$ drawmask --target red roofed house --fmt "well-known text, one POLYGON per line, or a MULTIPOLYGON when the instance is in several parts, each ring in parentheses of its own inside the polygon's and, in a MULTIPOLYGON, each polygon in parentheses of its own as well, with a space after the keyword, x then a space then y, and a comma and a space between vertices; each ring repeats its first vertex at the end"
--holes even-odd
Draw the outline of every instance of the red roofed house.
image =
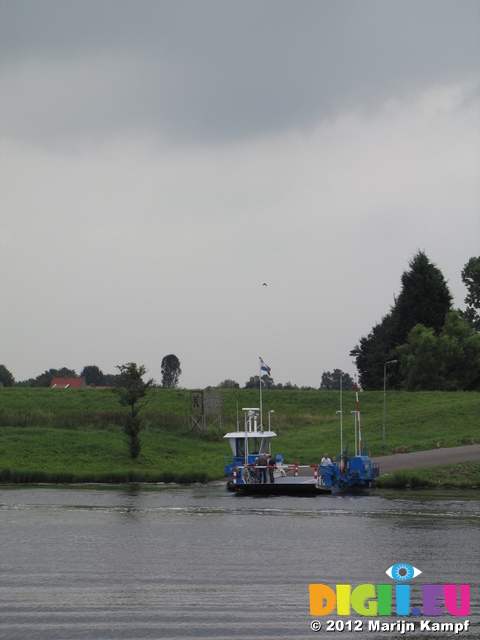
POLYGON ((84 388, 86 387, 86 383, 85 378, 81 377, 77 378, 58 378, 58 377, 51 380, 50 388, 84 388))

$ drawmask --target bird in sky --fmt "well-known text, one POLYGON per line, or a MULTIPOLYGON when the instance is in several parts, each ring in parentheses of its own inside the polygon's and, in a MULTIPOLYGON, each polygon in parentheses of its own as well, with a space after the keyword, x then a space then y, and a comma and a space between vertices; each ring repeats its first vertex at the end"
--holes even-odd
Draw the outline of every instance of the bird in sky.
POLYGON ((262 286, 267 286, 267 283, 264 282, 262 286))

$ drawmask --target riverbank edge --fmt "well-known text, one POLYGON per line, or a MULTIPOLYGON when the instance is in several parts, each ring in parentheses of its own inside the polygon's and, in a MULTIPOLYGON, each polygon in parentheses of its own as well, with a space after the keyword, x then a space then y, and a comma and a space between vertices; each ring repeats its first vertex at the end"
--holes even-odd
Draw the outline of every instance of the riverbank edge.
MULTIPOLYGON (((0 486, 19 485, 74 485, 91 484, 108 486, 130 484, 162 485, 225 484, 228 478, 224 477, 210 480, 201 472, 186 475, 172 472, 156 474, 129 472, 122 473, 84 474, 64 472, 51 474, 40 471, 16 471, 8 469, 0 469, 0 486)), ((377 489, 448 490, 469 490, 474 491, 480 489, 480 462, 475 461, 456 464, 431 466, 410 470, 404 469, 388 473, 380 477, 376 484, 377 489)))

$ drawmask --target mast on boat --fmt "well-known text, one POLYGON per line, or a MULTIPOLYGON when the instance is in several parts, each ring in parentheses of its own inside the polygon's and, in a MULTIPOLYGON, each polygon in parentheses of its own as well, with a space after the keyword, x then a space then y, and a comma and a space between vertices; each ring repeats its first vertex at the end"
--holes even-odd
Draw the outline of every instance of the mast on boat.
POLYGON ((261 357, 259 357, 259 361, 260 371, 259 379, 260 401, 260 428, 263 433, 263 420, 262 399, 262 371, 266 372, 267 375, 270 376, 271 368, 265 363, 261 357))

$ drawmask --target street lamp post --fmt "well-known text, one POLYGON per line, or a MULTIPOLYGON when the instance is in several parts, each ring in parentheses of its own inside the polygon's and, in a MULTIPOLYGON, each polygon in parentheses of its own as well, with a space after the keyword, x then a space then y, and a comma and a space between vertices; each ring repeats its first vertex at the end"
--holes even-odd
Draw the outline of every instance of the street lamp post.
POLYGON ((382 447, 385 448, 385 421, 386 399, 386 368, 388 364, 398 363, 398 360, 393 360, 385 362, 384 367, 384 392, 383 413, 383 428, 382 447))
POLYGON ((270 418, 272 413, 274 413, 274 410, 270 410, 268 413, 268 418, 269 432, 271 429, 271 420, 270 418))
POLYGON ((340 429, 341 443, 340 452, 343 453, 343 421, 342 400, 342 382, 343 374, 344 373, 340 372, 340 410, 336 410, 336 414, 340 415, 340 429))
POLYGON ((343 453, 343 433, 342 416, 342 412, 341 410, 337 410, 335 414, 340 415, 340 429, 341 443, 341 447, 340 452, 343 453))
MULTIPOLYGON (((274 413, 274 410, 269 410, 268 415, 268 426, 269 432, 271 429, 271 414, 274 413)), ((269 438, 269 452, 271 455, 271 438, 269 438)))

